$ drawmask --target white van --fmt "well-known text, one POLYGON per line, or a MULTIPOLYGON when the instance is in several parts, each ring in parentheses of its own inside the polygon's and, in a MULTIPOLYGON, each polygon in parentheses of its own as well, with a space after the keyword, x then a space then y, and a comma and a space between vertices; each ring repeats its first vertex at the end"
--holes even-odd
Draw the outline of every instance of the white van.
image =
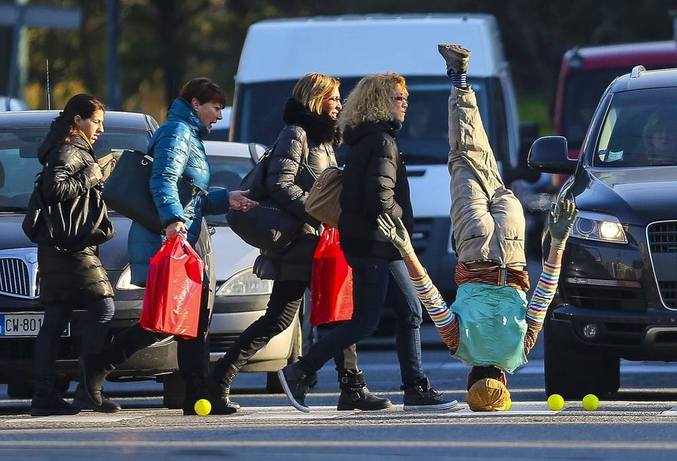
POLYGON ((446 166, 448 149, 447 122, 447 102, 450 86, 442 57, 437 52, 437 43, 458 43, 473 51, 468 76, 476 93, 486 130, 497 157, 498 164, 504 173, 518 166, 519 128, 517 110, 508 64, 505 60, 495 17, 483 14, 425 15, 416 14, 320 17, 261 21, 250 26, 243 48, 236 77, 230 141, 272 144, 282 126, 282 111, 296 81, 307 72, 316 71, 341 78, 341 93, 344 98, 360 78, 368 74, 393 70, 405 76, 410 94, 406 121, 397 139, 407 165, 415 218, 414 247, 437 286, 447 295, 454 291, 453 270, 456 260, 451 244, 449 174, 446 166))

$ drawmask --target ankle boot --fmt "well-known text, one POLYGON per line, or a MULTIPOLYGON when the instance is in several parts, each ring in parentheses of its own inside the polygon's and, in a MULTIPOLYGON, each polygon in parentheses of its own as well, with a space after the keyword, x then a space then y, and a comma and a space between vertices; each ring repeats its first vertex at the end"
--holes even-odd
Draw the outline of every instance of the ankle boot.
POLYGON ((241 405, 229 399, 230 388, 232 382, 239 371, 235 366, 226 364, 223 358, 217 361, 209 378, 207 383, 210 400, 212 404, 212 413, 217 414, 229 414, 233 413, 232 409, 239 410, 241 405), (223 409, 223 413, 213 413, 219 409, 223 409))
POLYGON ((365 382, 363 373, 361 371, 352 369, 347 369, 339 371, 339 381, 341 392, 338 403, 337 410, 341 411, 346 410, 353 410, 357 409, 365 411, 385 409, 391 407, 391 402, 386 398, 380 398, 370 392, 367 387, 365 382))
POLYGON ((114 367, 106 365, 100 354, 90 354, 82 356, 80 360, 81 376, 81 383, 76 390, 74 397, 74 404, 80 408, 87 408, 98 412, 111 413, 119 411, 121 409, 120 405, 104 396, 102 392, 104 382, 107 376, 114 367))
POLYGON ((469 59, 471 52, 465 48, 459 45, 439 44, 438 46, 438 50, 445 60, 447 67, 447 71, 450 76, 451 72, 458 74, 466 73, 468 68, 469 59))

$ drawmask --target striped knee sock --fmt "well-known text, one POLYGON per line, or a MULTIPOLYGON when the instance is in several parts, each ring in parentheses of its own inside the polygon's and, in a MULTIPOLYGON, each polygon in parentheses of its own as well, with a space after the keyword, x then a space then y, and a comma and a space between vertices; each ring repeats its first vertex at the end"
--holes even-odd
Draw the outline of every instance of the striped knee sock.
POLYGON ((451 71, 453 70, 448 70, 448 76, 452 79, 452 83, 455 87, 464 89, 467 88, 467 84, 466 80, 467 74, 465 73, 458 73, 451 71))

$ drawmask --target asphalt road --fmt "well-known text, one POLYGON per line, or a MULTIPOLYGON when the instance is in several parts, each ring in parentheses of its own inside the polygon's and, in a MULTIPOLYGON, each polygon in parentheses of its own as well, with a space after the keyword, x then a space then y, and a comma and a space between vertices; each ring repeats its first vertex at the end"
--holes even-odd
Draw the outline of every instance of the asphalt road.
MULTIPOLYGON (((455 412, 406 412, 402 410, 397 359, 387 339, 372 343, 377 348, 360 352, 360 359, 370 388, 392 399, 394 408, 379 412, 337 412, 334 407, 338 397, 335 372, 329 365, 321 371, 318 385, 311 392, 307 400, 314 410, 308 415, 289 407, 284 396, 264 394, 265 376, 261 374, 243 374, 237 378, 234 398, 244 407, 237 414, 229 416, 183 417, 179 411, 161 408, 160 385, 153 383, 110 384, 106 388, 125 408, 117 415, 98 415, 87 411, 72 417, 30 418, 29 401, 8 400, 4 387, 0 387, 0 460, 80 460, 153 459, 172 460, 250 459, 326 460, 365 459, 401 459, 514 460, 521 459, 633 460, 638 459, 677 460, 677 387, 674 381, 677 365, 622 363, 622 390, 613 401, 603 401, 597 412, 584 411, 579 401, 568 402, 561 413, 547 410, 543 393, 542 360, 537 352, 529 364, 508 380, 514 404, 510 411, 498 413, 471 413, 463 402, 467 369, 451 359, 444 350, 425 348, 424 353, 425 370, 435 386, 460 402, 455 412)), ((428 327, 424 334, 425 343, 435 343, 434 332, 428 327)))

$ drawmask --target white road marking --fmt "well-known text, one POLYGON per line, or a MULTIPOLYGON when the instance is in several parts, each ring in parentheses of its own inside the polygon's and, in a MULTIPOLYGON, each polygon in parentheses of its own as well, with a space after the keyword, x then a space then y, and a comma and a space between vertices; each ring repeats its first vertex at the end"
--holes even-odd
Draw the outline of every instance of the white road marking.
POLYGON ((37 422, 44 423, 103 423, 118 422, 126 420, 140 419, 148 414, 140 415, 118 414, 112 415, 94 414, 90 415, 84 414, 79 414, 77 415, 47 416, 45 417, 35 417, 27 416, 19 418, 5 419, 4 418, 0 419, 0 423, 17 424, 33 424, 37 422))
POLYGON ((672 409, 661 412, 659 416, 677 416, 677 407, 673 407, 672 409))

